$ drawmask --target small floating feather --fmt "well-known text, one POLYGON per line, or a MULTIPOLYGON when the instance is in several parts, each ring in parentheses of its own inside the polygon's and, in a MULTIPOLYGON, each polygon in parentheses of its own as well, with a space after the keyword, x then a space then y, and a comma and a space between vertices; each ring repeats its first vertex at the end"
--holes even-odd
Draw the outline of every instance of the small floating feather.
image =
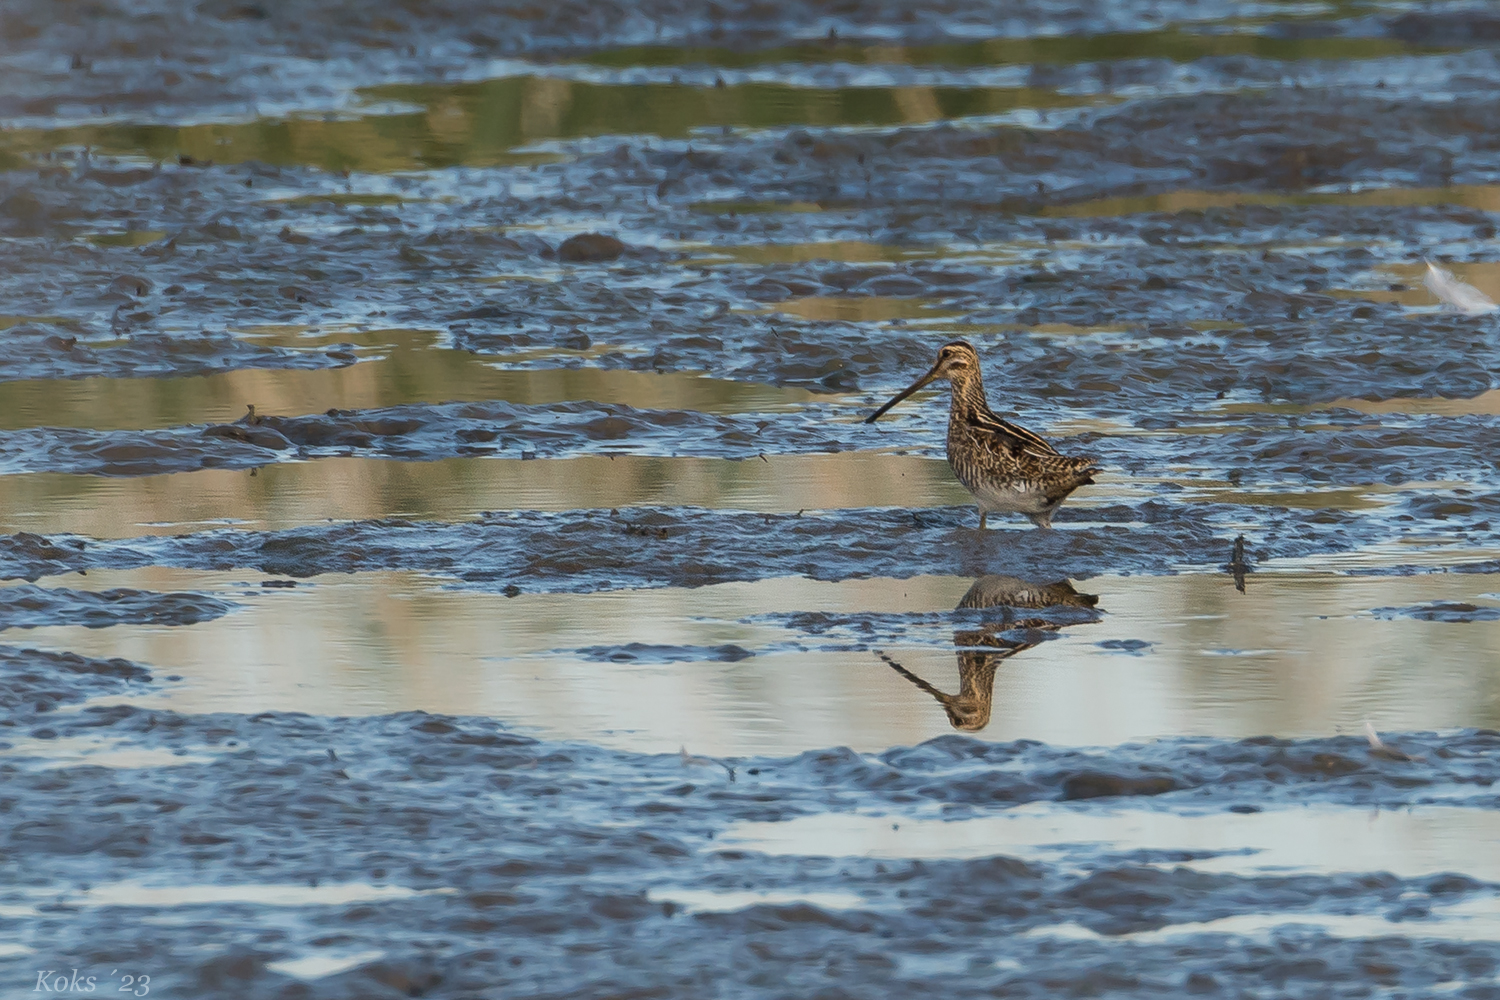
POLYGON ((1450 272, 1427 261, 1428 271, 1423 283, 1447 308, 1469 315, 1479 315, 1493 312, 1500 308, 1497 304, 1476 288, 1459 280, 1450 272))
POLYGON ((1409 754, 1394 747, 1384 742, 1380 737, 1369 720, 1364 721, 1364 732, 1372 754, 1393 760, 1407 762, 1426 762, 1424 757, 1409 754))
POLYGON ((683 767, 700 765, 707 766, 717 765, 725 769, 731 782, 736 780, 735 768, 728 763, 721 759, 695 756, 690 754, 683 745, 680 749, 680 756, 683 767))

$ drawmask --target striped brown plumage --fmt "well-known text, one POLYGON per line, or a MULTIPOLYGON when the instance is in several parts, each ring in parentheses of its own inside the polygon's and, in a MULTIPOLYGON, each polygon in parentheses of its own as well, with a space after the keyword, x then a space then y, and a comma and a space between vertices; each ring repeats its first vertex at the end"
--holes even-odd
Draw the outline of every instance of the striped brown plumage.
POLYGON ((1039 435, 997 416, 988 405, 976 350, 964 341, 955 341, 943 346, 932 369, 866 419, 870 423, 929 382, 942 378, 949 379, 952 390, 947 438, 947 458, 958 480, 976 497, 981 515, 980 528, 985 528, 988 512, 1022 513, 1040 528, 1050 528, 1053 511, 1078 487, 1091 484, 1098 466, 1094 457, 1064 456, 1039 435))

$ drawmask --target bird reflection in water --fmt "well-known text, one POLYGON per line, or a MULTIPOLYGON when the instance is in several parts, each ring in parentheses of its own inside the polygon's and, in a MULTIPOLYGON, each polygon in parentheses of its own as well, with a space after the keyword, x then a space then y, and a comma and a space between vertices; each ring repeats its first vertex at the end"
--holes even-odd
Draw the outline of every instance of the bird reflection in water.
POLYGON ((1070 625, 1091 623, 1098 618, 1091 610, 1087 617, 1057 612, 1064 608, 1093 609, 1099 599, 1096 595, 1077 592, 1068 580, 1043 585, 1007 576, 989 575, 977 579, 958 605, 958 610, 997 609, 1001 614, 994 620, 983 621, 978 628, 956 630, 954 635, 959 671, 959 690, 955 695, 943 692, 884 653, 878 653, 886 664, 941 703, 953 727, 968 732, 980 731, 990 723, 996 671, 1002 661, 1033 647, 1070 625), (1053 609, 1051 614, 1018 615, 1014 612, 1038 611, 1053 609))

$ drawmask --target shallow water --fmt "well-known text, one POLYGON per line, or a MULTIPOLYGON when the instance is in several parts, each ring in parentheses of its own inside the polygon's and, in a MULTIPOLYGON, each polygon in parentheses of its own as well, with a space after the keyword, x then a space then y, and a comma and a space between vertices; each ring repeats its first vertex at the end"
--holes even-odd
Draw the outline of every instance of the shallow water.
POLYGON ((91 428, 101 430, 169 428, 186 424, 229 423, 242 417, 250 404, 260 412, 290 417, 322 413, 329 409, 367 410, 406 405, 496 400, 532 405, 580 400, 627 405, 638 409, 683 409, 709 413, 786 413, 821 397, 805 390, 720 380, 698 373, 654 373, 589 369, 508 371, 468 353, 430 349, 400 350, 391 355, 332 369, 293 371, 242 370, 188 378, 89 379, 0 382, 0 430, 41 426, 91 428))
POLYGON ((208 470, 150 477, 108 478, 41 473, 9 477, 12 488, 0 501, 0 523, 14 530, 124 538, 145 534, 172 534, 202 526, 231 525, 248 529, 276 530, 326 522, 390 517, 465 522, 488 510, 574 511, 664 505, 785 513, 906 504, 927 508, 969 500, 944 462, 912 456, 857 452, 826 456, 775 455, 738 460, 617 455, 545 460, 460 458, 421 463, 349 458, 269 465, 253 470, 208 470))
POLYGON ((724 833, 723 845, 798 856, 868 856, 882 858, 979 858, 999 855, 1034 860, 1086 860, 1100 851, 1117 854, 1180 853, 1169 865, 1205 872, 1249 875, 1383 871, 1407 879, 1461 870, 1488 881, 1500 881, 1500 852, 1486 811, 1440 806, 1404 811, 1310 807, 1224 815, 1163 814, 1140 810, 1096 811, 1052 803, 1032 803, 984 819, 948 820, 833 813, 780 823, 743 824, 724 833))
POLYGON ((550 76, 511 76, 471 83, 392 85, 366 90, 356 98, 374 113, 261 120, 249 123, 172 126, 105 125, 7 133, 0 153, 25 154, 80 147, 157 161, 186 156, 197 161, 231 164, 252 161, 280 166, 307 165, 330 171, 373 173, 446 168, 481 168, 546 162, 552 157, 528 155, 528 148, 551 141, 600 136, 648 134, 671 140, 723 127, 763 129, 793 126, 917 124, 973 116, 992 116, 1019 109, 1069 107, 1095 102, 1032 87, 890 86, 830 87, 751 81, 709 88, 661 83, 596 83, 550 76))
POLYGON ((916 743, 953 731, 938 695, 977 686, 984 725, 964 729, 986 740, 1093 746, 1174 736, 1314 736, 1331 732, 1358 733, 1365 719, 1391 732, 1500 726, 1500 691, 1488 667, 1500 654, 1500 599, 1484 574, 1352 577, 1277 572, 1269 566, 1238 592, 1229 576, 1095 577, 1073 585, 1098 603, 1060 621, 1012 608, 989 624, 955 608, 975 581, 957 576, 831 583, 789 577, 688 589, 614 590, 591 594, 470 593, 442 580, 404 572, 327 576, 284 590, 265 577, 166 570, 94 572, 57 583, 93 591, 124 587, 212 594, 233 604, 230 614, 195 624, 118 624, 106 630, 60 626, 29 628, 26 643, 93 656, 120 655, 182 678, 136 702, 187 713, 293 711, 332 715, 375 715, 406 710, 494 716, 544 739, 585 741, 648 754, 683 748, 721 756, 784 756, 835 744, 869 752, 916 743), (977 652, 965 632, 990 628, 977 652), (882 662, 881 653, 897 661, 910 677, 882 662))
POLYGON ((1490 995, 1497 980, 1494 732, 1500 725, 1500 566, 1494 320, 1444 312, 1421 283, 1429 259, 1496 298, 1498 20, 1485 8, 1382 3, 965 3, 911 13, 860 0, 851 7, 436 3, 367 11, 265 3, 97 4, 84 31, 38 0, 6 8, 0 126, 0 458, 0 759, 11 816, 0 852, 0 978, 31 984, 38 969, 134 970, 165 995, 710 995, 730 976, 747 995, 934 991, 965 995, 1490 995), (861 421, 957 337, 976 345, 995 410, 1104 467, 1044 532, 999 515, 986 530, 943 459, 944 393, 922 392, 871 427, 861 421))

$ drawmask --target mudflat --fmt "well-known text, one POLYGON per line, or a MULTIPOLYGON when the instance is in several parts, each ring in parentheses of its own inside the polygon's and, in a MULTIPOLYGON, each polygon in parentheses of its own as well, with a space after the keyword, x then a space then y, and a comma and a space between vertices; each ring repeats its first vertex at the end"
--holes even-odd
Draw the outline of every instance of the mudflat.
POLYGON ((0 19, 0 630, 0 984, 194 997, 945 996, 1489 996, 1500 993, 1500 859, 1492 838, 1500 745, 1500 496, 1496 318, 1444 310, 1423 284, 1426 260, 1500 299, 1499 18, 1480 7, 1376 3, 841 3, 405 4, 104 0, 68 13, 49 0, 14 0, 0 19), (943 460, 946 395, 924 391, 872 427, 861 422, 957 338, 975 345, 994 409, 1105 468, 1044 530, 978 512, 943 460))

